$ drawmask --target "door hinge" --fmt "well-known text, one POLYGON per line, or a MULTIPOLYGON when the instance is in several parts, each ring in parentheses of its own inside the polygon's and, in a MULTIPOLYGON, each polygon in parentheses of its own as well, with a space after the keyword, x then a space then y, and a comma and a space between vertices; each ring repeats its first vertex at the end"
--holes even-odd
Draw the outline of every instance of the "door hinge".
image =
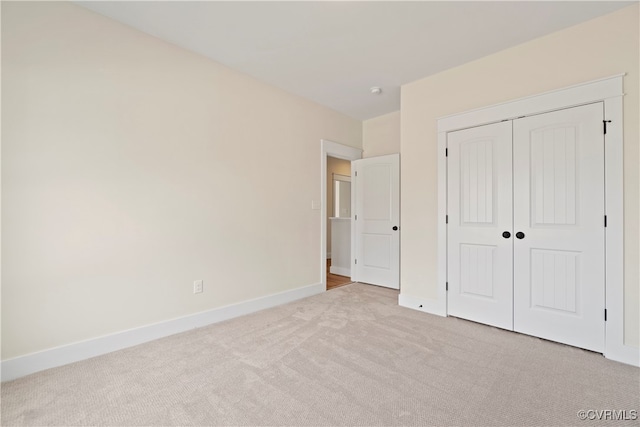
POLYGON ((354 262, 357 266, 357 259, 355 259, 354 262))
POLYGON ((355 218, 356 221, 358 218, 356 213, 355 218))
POLYGON ((603 130, 604 134, 607 134, 607 123, 611 123, 611 120, 603 120, 603 130))
POLYGON ((445 148, 445 157, 448 157, 448 148, 445 148))
POLYGON ((604 321, 607 321, 607 309, 604 309, 604 321))
POLYGON ((450 290, 448 288, 448 282, 446 282, 446 291, 450 290))
POLYGON ((355 172, 355 176, 357 177, 358 176, 358 172, 356 170, 355 172))
POLYGON ((445 223, 448 224, 448 215, 446 215, 445 219, 445 223))
POLYGON ((607 215, 605 215, 604 218, 604 226, 606 229, 607 225, 607 215))

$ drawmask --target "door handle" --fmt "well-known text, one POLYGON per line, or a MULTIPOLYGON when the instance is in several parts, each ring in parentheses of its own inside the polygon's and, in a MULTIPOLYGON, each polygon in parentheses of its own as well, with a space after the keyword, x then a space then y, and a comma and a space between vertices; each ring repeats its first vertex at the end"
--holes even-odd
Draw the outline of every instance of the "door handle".
POLYGON ((506 239, 510 238, 511 237, 511 233, 508 231, 504 231, 502 234, 502 236, 506 239))
POLYGON ((526 235, 522 232, 518 232, 517 231, 516 236, 519 239, 523 239, 525 236, 526 235))
POLYGON ((399 230, 398 229, 398 226, 393 226, 392 230, 395 231, 399 230))

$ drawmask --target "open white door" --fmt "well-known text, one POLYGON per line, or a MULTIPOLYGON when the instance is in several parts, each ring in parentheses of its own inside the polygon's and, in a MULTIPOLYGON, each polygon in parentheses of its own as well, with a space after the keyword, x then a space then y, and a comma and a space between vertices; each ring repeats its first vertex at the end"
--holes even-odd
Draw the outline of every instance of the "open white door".
POLYGON ((399 196, 400 188, 399 165, 399 154, 383 156, 352 161, 352 183, 354 183, 354 206, 353 217, 355 234, 354 251, 353 279, 357 281, 391 288, 399 290, 399 196))

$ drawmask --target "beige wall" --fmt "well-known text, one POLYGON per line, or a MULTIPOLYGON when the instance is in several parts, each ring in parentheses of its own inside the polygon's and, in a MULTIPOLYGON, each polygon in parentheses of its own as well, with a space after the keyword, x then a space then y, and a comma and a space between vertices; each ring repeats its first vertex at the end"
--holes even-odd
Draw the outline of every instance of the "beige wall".
POLYGON ((319 282, 320 211, 311 209, 311 200, 320 200, 320 140, 324 138, 360 148, 362 123, 258 81, 66 2, 2 2, 2 360, 319 282), (193 295, 192 282, 203 278, 205 293, 193 295))
POLYGON ((333 190, 333 174, 351 176, 351 162, 347 160, 327 156, 327 185, 326 189, 327 197, 326 203, 327 209, 327 253, 331 251, 331 222, 328 218, 333 217, 334 215, 333 190))
POLYGON ((401 113, 398 111, 363 121, 363 158, 399 153, 400 151, 400 121, 401 113))
POLYGON ((625 72, 624 125, 625 237, 625 338, 628 345, 639 346, 639 274, 638 270, 639 212, 639 131, 638 127, 639 107, 639 17, 638 4, 616 12, 415 82, 402 87, 401 101, 402 121, 402 247, 401 292, 410 296, 436 299, 437 229, 437 168, 436 151, 437 141, 436 120, 440 117, 625 72))

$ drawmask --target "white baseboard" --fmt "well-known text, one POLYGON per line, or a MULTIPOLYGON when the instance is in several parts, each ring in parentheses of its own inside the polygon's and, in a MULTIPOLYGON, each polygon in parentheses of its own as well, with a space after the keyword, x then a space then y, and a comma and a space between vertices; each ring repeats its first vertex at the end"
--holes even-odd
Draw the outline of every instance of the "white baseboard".
POLYGON ((322 283, 318 283, 283 292, 278 293, 170 320, 66 345, 2 361, 0 367, 2 381, 8 381, 47 369, 60 366, 94 357, 164 337, 273 307, 321 293, 326 290, 322 283))
POLYGON ((640 367, 640 348, 626 345, 620 345, 613 348, 608 348, 604 355, 608 359, 627 364, 638 367, 640 367))
POLYGON ((398 297, 398 304, 403 307, 409 308, 428 313, 440 316, 446 316, 446 302, 433 299, 427 299, 419 298, 400 293, 398 297))
POLYGON ((330 269, 330 273, 349 277, 351 276, 351 269, 349 268, 335 266, 331 266, 330 269))

